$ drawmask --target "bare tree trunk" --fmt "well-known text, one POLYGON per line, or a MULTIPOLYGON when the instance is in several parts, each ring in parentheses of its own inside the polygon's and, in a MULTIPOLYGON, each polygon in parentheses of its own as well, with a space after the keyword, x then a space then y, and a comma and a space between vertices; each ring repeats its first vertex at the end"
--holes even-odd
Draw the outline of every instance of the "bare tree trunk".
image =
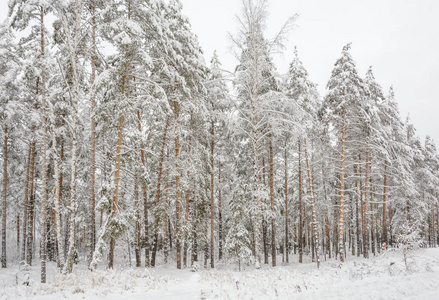
POLYGON ((143 197, 144 217, 144 231, 145 251, 145 267, 149 267, 150 265, 150 247, 149 236, 149 232, 148 227, 149 229, 148 212, 148 199, 147 194, 146 183, 142 181, 142 193, 143 197))
MULTIPOLYGON (((156 197, 156 207, 158 207, 160 203, 161 183, 161 179, 163 170, 164 153, 166 144, 166 139, 169 123, 169 117, 168 115, 166 122, 163 135, 160 155, 159 166, 159 170, 157 182, 156 197)), ((156 255, 158 247, 158 238, 159 224, 159 220, 156 216, 155 221, 155 229, 153 246, 151 260, 151 266, 155 268, 156 259, 156 255)), ((167 192, 168 179, 166 179, 166 194, 167 192)), ((165 227, 167 225, 165 219, 165 227)), ((167 211, 166 213, 166 219, 167 217, 167 211)), ((167 260, 167 253, 166 258, 167 260)), ((168 155, 169 157, 169 152, 168 155)))
MULTIPOLYGON (((121 145, 123 133, 123 123, 124 117, 121 112, 119 117, 118 134, 116 154, 115 179, 115 190, 113 200, 112 217, 114 217, 117 211, 118 202, 119 196, 120 173, 121 159, 121 145)), ((109 264, 108 268, 112 269, 113 267, 114 252, 115 242, 115 238, 112 234, 110 243, 109 264)), ((125 76, 123 76, 122 81, 122 96, 125 97, 125 76)))
MULTIPOLYGON (((121 111, 119 113, 118 133, 116 153, 115 177, 115 188, 113 200, 112 217, 114 217, 117 211, 118 202, 119 198, 120 178, 121 157, 121 153, 123 132, 123 127, 124 117, 121 111)), ((112 269, 114 265, 114 255, 115 239, 114 234, 111 234, 110 248, 109 255, 109 263, 108 268, 112 269)), ((125 97, 126 89, 126 75, 122 75, 122 99, 126 98, 125 97)))
POLYGON ((206 238, 204 242, 204 268, 206 269, 209 256, 209 244, 208 239, 209 225, 208 227, 209 219, 209 206, 207 189, 207 185, 206 184, 205 193, 205 214, 204 218, 205 222, 205 236, 206 238))
MULTIPOLYGON (((59 203, 61 207, 63 203, 62 197, 63 195, 63 171, 64 151, 64 141, 65 140, 61 139, 60 152, 60 162, 59 169, 60 173, 59 180, 59 203)), ((59 255, 61 255, 65 263, 67 244, 67 235, 68 237, 67 230, 67 224, 64 225, 65 230, 64 231, 65 233, 63 239, 64 246, 62 247, 63 253, 59 252, 59 255)), ((61 214, 59 214, 61 225, 61 229, 63 228, 63 224, 62 223, 63 219, 61 214)), ((60 239, 62 236, 61 234, 60 239)))
POLYGON ((176 241, 177 263, 177 269, 182 269, 181 260, 181 240, 182 236, 181 223, 181 214, 182 210, 179 189, 180 179, 179 168, 180 170, 179 160, 179 156, 180 148, 179 139, 178 126, 179 112, 178 103, 175 99, 174 103, 175 125, 175 147, 176 169, 176 177, 175 181, 176 197, 175 199, 176 203, 176 241))
POLYGON ((434 247, 435 243, 435 216, 434 207, 432 204, 431 213, 431 223, 432 227, 431 234, 431 247, 434 247))
POLYGON ((318 269, 320 267, 319 246, 319 241, 318 237, 316 213, 315 205, 315 201, 314 190, 313 181, 311 176, 310 165, 308 157, 306 138, 304 139, 305 155, 307 168, 307 172, 309 181, 309 188, 311 199, 312 221, 312 233, 314 237, 314 241, 313 246, 314 244, 316 259, 318 269))
MULTIPOLYGON (((257 192, 256 199, 257 214, 256 219, 255 234, 254 232, 255 237, 254 241, 255 249, 255 268, 260 269, 261 258, 260 251, 260 242, 262 222, 262 202, 260 196, 260 182, 258 174, 259 172, 259 159, 258 146, 254 144, 254 171, 256 182, 256 188, 257 192)), ((253 143, 259 140, 258 134, 257 133, 253 143)))
POLYGON ((210 169, 211 181, 210 186, 211 190, 211 194, 210 201, 211 199, 210 212, 211 230, 210 234, 211 234, 210 244, 211 268, 214 268, 214 259, 215 255, 214 246, 214 196, 214 121, 212 121, 211 124, 211 151, 210 156, 211 171, 210 169))
POLYGON ((360 204, 361 224, 361 242, 360 253, 364 255, 364 246, 365 240, 364 242, 365 225, 364 206, 364 191, 362 177, 361 159, 361 155, 359 155, 358 158, 359 164, 360 162, 359 169, 359 174, 360 182, 359 180, 360 198, 360 204))
POLYGON ((436 225, 437 230, 436 237, 436 243, 438 247, 439 245, 439 209, 437 203, 436 206, 436 221, 437 227, 436 225))
MULTIPOLYGON (((376 255, 375 251, 375 247, 376 243, 375 240, 376 238, 374 230, 374 223, 375 219, 374 215, 373 206, 374 205, 370 204, 370 214, 371 214, 370 230, 371 242, 370 249, 374 257, 376 255)), ((371 203, 373 200, 371 196, 371 198, 371 203)))
POLYGON ((375 219, 375 223, 376 241, 377 254, 381 252, 380 241, 381 240, 379 235, 380 231, 379 233, 378 216, 378 204, 375 204, 375 211, 376 215, 375 219))
POLYGON ((134 182, 134 192, 135 208, 136 212, 135 223, 135 252, 136 266, 137 268, 141 267, 141 258, 140 254, 141 250, 140 243, 141 242, 140 225, 141 218, 140 213, 141 204, 139 200, 139 196, 138 185, 139 177, 138 170, 136 167, 134 182))
MULTIPOLYGON (((325 212, 325 225, 326 245, 326 251, 328 252, 329 258, 330 260, 331 258, 331 247, 330 228, 329 215, 330 213, 328 208, 328 211, 325 212)), ((325 203, 330 203, 328 202, 326 186, 326 181, 323 163, 322 165, 322 176, 324 195, 325 203)), ((325 256, 325 261, 326 259, 326 254, 325 256)), ((325 249, 325 247, 322 248, 325 249)))
MULTIPOLYGON (((189 221, 189 213, 190 183, 191 179, 190 176, 190 172, 188 168, 187 173, 187 187, 186 191, 185 216, 184 241, 183 252, 183 266, 187 268, 187 259, 189 240, 189 233, 188 229, 189 221)), ((191 134, 189 138, 189 146, 188 152, 191 156, 192 144, 192 137, 193 119, 193 115, 191 111, 190 126, 190 130, 191 134)))
MULTIPOLYGON (((172 232, 171 220, 168 215, 167 221, 168 219, 168 230, 169 248, 172 252, 173 245, 172 232)), ((169 201, 168 202, 169 204, 169 201)))
MULTIPOLYGON (((120 184, 121 153, 122 146, 123 130, 124 117, 123 110, 119 107, 118 135, 117 140, 116 157, 114 186, 115 186, 113 201, 113 206, 111 218, 115 218, 114 217, 118 209, 119 192, 120 184)), ((126 98, 126 90, 128 82, 127 73, 129 66, 125 66, 122 75, 121 94, 122 104, 126 98)), ((109 257, 108 262, 109 260, 108 268, 112 269, 114 265, 114 259, 115 237, 113 231, 111 235, 109 257)), ((130 20, 131 16, 131 5, 130 1, 127 1, 127 19, 130 20)), ((128 56, 128 48, 126 45, 126 50, 125 55, 128 56)))
POLYGON ((16 223, 17 227, 17 253, 19 256, 20 244, 20 214, 17 214, 17 225, 16 223))
POLYGON ((342 136, 341 163, 340 186, 340 201, 339 232, 339 248, 340 258, 341 262, 344 262, 344 255, 345 251, 344 246, 344 197, 345 167, 345 142, 346 138, 345 117, 345 108, 343 105, 342 110, 342 123, 343 121, 342 130, 342 136))
POLYGON ((3 154, 4 158, 3 163, 3 194, 2 217, 2 253, 1 260, 2 268, 7 268, 6 249, 6 224, 7 218, 6 220, 7 206, 7 169, 8 161, 7 157, 8 149, 8 127, 5 123, 4 134, 4 141, 3 154))
MULTIPOLYGON (((360 188, 358 183, 358 179, 355 180, 356 200, 356 204, 355 208, 356 212, 356 254, 358 258, 360 255, 361 250, 360 235, 359 213, 359 199, 362 192, 360 188)), ((354 170, 355 176, 358 176, 357 167, 358 166, 354 165, 354 170)))
POLYGON ((222 214, 222 209, 221 186, 221 163, 218 163, 218 216, 219 236, 219 258, 217 259, 221 260, 223 255, 223 233, 222 214))
POLYGON ((289 215, 288 208, 288 173, 287 152, 287 138, 285 141, 285 147, 284 151, 285 151, 284 155, 285 175, 285 182, 284 186, 285 200, 285 259, 286 263, 289 263, 289 228, 288 219, 289 215))
POLYGON ((339 223, 338 224, 339 217, 339 213, 338 198, 336 197, 333 198, 334 202, 333 209, 334 207, 333 216, 333 229, 332 227, 333 235, 333 254, 335 258, 336 259, 337 259, 339 251, 338 252, 339 247, 339 243, 338 245, 339 239, 338 233, 339 223))
MULTIPOLYGON (((144 179, 141 180, 142 184, 142 189, 144 212, 144 231, 145 253, 145 267, 149 267, 150 265, 150 249, 148 223, 149 223, 148 218, 148 205, 147 188, 146 183, 144 179)), ((141 148, 140 152, 140 156, 143 168, 144 171, 146 167, 146 163, 145 154, 143 148, 141 148)), ((139 133, 141 134, 142 132, 140 113, 141 112, 137 111, 137 117, 139 133)), ((154 258, 154 266, 155 264, 155 256, 154 258)), ((139 257, 139 265, 140 263, 140 256, 139 257)), ((140 223, 139 225, 139 232, 140 230, 140 223)), ((134 80, 135 82, 135 77, 134 80)), ((140 255, 140 251, 139 254, 140 255)))
MULTIPOLYGON (((191 265, 194 266, 198 261, 198 229, 196 225, 198 223, 194 223, 192 227, 191 237, 192 241, 191 258, 191 265)), ((192 205, 190 213, 193 220, 195 220, 198 218, 197 199, 197 195, 194 195, 195 198, 192 205)))
POLYGON ((269 136, 269 144, 270 166, 270 194, 271 214, 272 239, 271 243, 272 251, 272 266, 275 267, 276 265, 276 236, 275 219, 274 198, 274 171, 273 154, 272 139, 272 135, 270 131, 269 136))
MULTIPOLYGON (((264 260, 264 264, 268 264, 268 251, 267 230, 268 224, 267 226, 267 221, 263 215, 262 217, 262 236, 263 242, 264 260)), ((262 168, 263 172, 262 176, 263 184, 264 188, 266 185, 266 173, 265 162, 265 158, 262 158, 262 168)))
POLYGON ((370 180, 370 202, 369 200, 370 206, 371 219, 370 228, 372 245, 371 246, 371 250, 374 256, 376 255, 376 246, 378 237, 375 233, 377 232, 374 229, 374 225, 376 222, 377 217, 376 212, 374 208, 373 199, 375 187, 373 183, 371 175, 369 175, 370 180))
MULTIPOLYGON (((41 73, 41 82, 42 104, 42 130, 43 128, 42 137, 42 188, 43 192, 42 207, 42 214, 41 247, 41 283, 46 283, 46 243, 47 229, 45 225, 46 223, 46 208, 48 199, 47 182, 47 161, 46 157, 47 143, 47 126, 46 105, 45 76, 44 66, 41 73)), ((44 61, 45 53, 44 28, 44 9, 41 5, 40 12, 40 21, 41 51, 41 57, 44 61)))
POLYGON ((299 227, 298 231, 299 238, 298 236, 299 256, 299 263, 303 263, 303 225, 302 204, 302 184, 301 163, 301 142, 299 138, 298 140, 298 170, 299 190, 299 227))
MULTIPOLYGON (((168 253, 169 235, 168 230, 169 232, 168 221, 168 192, 169 168, 167 168, 166 171, 165 195, 165 209, 164 228, 164 259, 165 265, 168 261, 168 253)), ((169 161, 169 148, 167 151, 167 161, 169 161)))
POLYGON ((70 188, 71 192, 70 197, 70 204, 69 211, 70 209, 69 232, 69 247, 64 273, 71 273, 73 269, 73 265, 76 249, 75 250, 76 226, 76 211, 77 207, 76 200, 76 176, 77 154, 77 136, 76 132, 77 128, 77 99, 75 95, 75 102, 73 111, 72 140, 72 149, 71 172, 71 179, 70 188))
POLYGON ((49 207, 48 212, 48 219, 46 223, 48 235, 47 238, 47 259, 50 261, 55 261, 55 235, 56 229, 55 220, 54 209, 49 207))
POLYGON ((369 148, 367 148, 366 151, 366 165, 365 182, 364 205, 364 230, 363 235, 364 247, 363 252, 364 258, 369 258, 369 230, 368 225, 369 227, 368 216, 368 203, 369 181, 369 148))
POLYGON ((355 200, 351 192, 350 195, 350 210, 349 229, 349 245, 351 249, 351 255, 354 256, 355 256, 356 252, 355 236, 354 229, 354 220, 355 204, 355 200))
POLYGON ((76 178, 77 156, 77 133, 78 113, 79 91, 79 86, 77 70, 76 51, 77 40, 79 33, 81 7, 78 1, 76 1, 75 25, 74 38, 72 42, 67 34, 67 38, 70 62, 72 67, 73 89, 73 93, 71 101, 73 110, 71 130, 72 132, 72 150, 71 167, 70 200, 69 241, 69 248, 66 263, 63 272, 64 274, 72 272, 73 268, 74 259, 76 251, 75 247, 76 231, 76 212, 77 208, 76 197, 76 178))
POLYGON ((382 244, 386 244, 387 245, 387 205, 386 201, 387 199, 387 160, 385 160, 384 168, 384 172, 383 195, 383 199, 382 226, 382 241, 381 239, 382 244))
POLYGON ((64 267, 64 244, 62 239, 61 228, 61 209, 60 194, 61 190, 60 183, 60 174, 58 157, 57 150, 57 144, 55 132, 52 132, 52 143, 54 167, 54 180, 55 184, 54 193, 55 219, 56 233, 56 237, 58 249, 58 267, 61 271, 64 267))
POLYGON ((89 229, 89 242, 88 264, 89 266, 93 258, 93 254, 96 244, 96 227, 95 204, 95 180, 96 166, 95 168, 96 160, 96 121, 94 116, 96 108, 95 91, 96 63, 96 7, 95 0, 91 0, 91 30, 92 39, 91 44, 91 75, 90 82, 92 87, 91 108, 91 130, 90 153, 90 190, 89 213, 89 220, 90 224, 89 229))
POLYGON ((29 200, 29 196, 30 174, 30 165, 32 149, 31 147, 31 143, 30 142, 29 146, 27 162, 26 173, 25 192, 24 207, 23 224, 22 237, 23 235, 22 242, 21 254, 20 258, 23 262, 25 260, 26 256, 26 251, 27 229, 29 200))
POLYGON ((34 184, 35 166, 36 146, 36 142, 34 138, 31 144, 31 152, 30 175, 29 199, 28 216, 28 222, 27 248, 26 262, 30 267, 32 264, 33 245, 34 215, 34 205, 35 201, 34 190, 34 184))
POLYGON ((326 260, 326 243, 325 245, 326 241, 325 242, 326 234, 326 229, 325 220, 323 220, 322 229, 321 227, 322 232, 321 230, 322 244, 322 253, 324 257, 325 262, 326 260))

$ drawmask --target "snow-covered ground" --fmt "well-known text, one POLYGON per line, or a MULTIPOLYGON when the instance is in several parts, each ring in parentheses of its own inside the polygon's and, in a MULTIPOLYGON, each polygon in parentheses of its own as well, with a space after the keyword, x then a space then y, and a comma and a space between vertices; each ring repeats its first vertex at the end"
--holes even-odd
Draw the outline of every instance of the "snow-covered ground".
POLYGON ((63 299, 120 299, 124 300, 153 299, 280 299, 439 299, 439 249, 421 249, 409 252, 406 267, 402 251, 389 251, 367 260, 350 256, 344 264, 332 259, 322 263, 321 268, 317 269, 315 264, 310 262, 298 265, 296 256, 292 256, 290 265, 273 268, 266 266, 257 271, 250 267, 240 272, 233 270, 233 266, 218 264, 218 269, 194 272, 189 269, 177 270, 172 266, 161 266, 152 270, 142 268, 136 269, 102 270, 93 273, 78 267, 73 274, 67 276, 57 275, 54 263, 48 266, 48 284, 39 284, 39 266, 31 267, 29 286, 24 285, 26 271, 20 271, 18 266, 0 270, 0 299, 42 299, 46 300, 63 299))

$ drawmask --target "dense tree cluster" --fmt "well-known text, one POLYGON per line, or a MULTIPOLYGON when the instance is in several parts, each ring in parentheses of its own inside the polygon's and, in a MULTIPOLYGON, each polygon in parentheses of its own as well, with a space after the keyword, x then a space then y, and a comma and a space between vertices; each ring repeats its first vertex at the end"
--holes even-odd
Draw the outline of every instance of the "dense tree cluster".
POLYGON ((346 44, 327 84, 327 94, 322 98, 295 51, 287 74, 278 74, 271 57, 279 48, 294 18, 289 20, 275 39, 269 40, 264 35, 268 2, 245 0, 237 34, 233 38, 240 61, 232 76, 222 70, 219 58, 215 53, 208 67, 204 61, 202 51, 178 0, 27 0, 9 0, 9 18, 0 27, 0 121, 3 150, 1 154, 2 268, 13 262, 24 261, 29 265, 41 260, 41 281, 46 282, 46 261, 54 261, 63 274, 73 272, 75 262, 82 261, 92 270, 106 263, 110 269, 116 263, 150 267, 175 261, 178 269, 187 267, 198 268, 201 261, 206 269, 227 259, 260 267, 262 263, 275 265, 280 257, 287 264, 293 252, 302 263, 307 255, 319 266, 320 260, 334 257, 344 261, 348 253, 367 258, 382 251, 383 245, 420 244, 433 247, 439 244, 439 155, 431 137, 421 142, 409 120, 402 122, 392 87, 386 96, 370 69, 362 78, 346 44), (15 38, 17 31, 23 38, 15 38))

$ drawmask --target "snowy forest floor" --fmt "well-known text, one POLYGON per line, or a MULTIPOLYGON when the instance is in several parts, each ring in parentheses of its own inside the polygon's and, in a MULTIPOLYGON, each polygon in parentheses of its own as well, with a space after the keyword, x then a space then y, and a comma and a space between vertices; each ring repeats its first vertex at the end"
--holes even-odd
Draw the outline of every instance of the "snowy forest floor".
POLYGON ((439 299, 439 248, 410 250, 407 256, 407 268, 404 259, 403 252, 399 250, 389 250, 367 260, 362 258, 350 257, 342 264, 334 259, 323 261, 320 270, 309 260, 302 264, 297 263, 297 255, 290 256, 290 264, 272 268, 264 265, 262 269, 256 271, 251 266, 240 272, 236 271, 234 265, 218 263, 216 270, 202 270, 192 273, 190 269, 177 270, 173 264, 161 266, 154 269, 136 268, 121 268, 114 270, 100 270, 93 273, 78 265, 73 274, 62 276, 57 273, 55 264, 49 263, 47 284, 39 284, 39 265, 33 266, 29 273, 29 286, 23 286, 25 273, 16 265, 6 269, 0 269, 0 300, 19 299, 119 299, 123 300, 154 299, 289 299, 297 298, 308 299, 439 299))

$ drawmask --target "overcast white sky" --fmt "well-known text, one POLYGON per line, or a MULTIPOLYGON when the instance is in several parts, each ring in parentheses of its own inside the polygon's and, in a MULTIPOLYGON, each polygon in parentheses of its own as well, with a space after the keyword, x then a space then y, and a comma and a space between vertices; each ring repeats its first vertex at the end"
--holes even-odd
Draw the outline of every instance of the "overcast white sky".
MULTIPOLYGON (((322 95, 326 95, 326 84, 334 64, 345 44, 352 42, 351 53, 356 62, 360 74, 364 75, 371 64, 376 78, 381 84, 387 95, 388 88, 393 84, 403 119, 408 113, 423 140, 426 134, 431 135, 439 146, 439 98, 436 93, 439 80, 439 0, 373 0, 363 1, 341 0, 270 0, 267 37, 272 37, 288 17, 298 13, 300 17, 297 22, 297 28, 290 33, 286 51, 283 57, 276 57, 275 62, 280 72, 285 72, 293 56, 293 46, 297 45, 300 57, 308 71, 311 79, 319 85, 319 90, 322 95)), ((242 0, 182 0, 184 7, 184 14, 188 17, 204 51, 207 64, 216 48, 225 69, 233 71, 236 61, 229 50, 231 45, 227 36, 228 32, 235 33, 237 24, 234 16, 240 13, 242 0)), ((0 0, 0 20, 5 19, 7 8, 7 0, 0 0)))

